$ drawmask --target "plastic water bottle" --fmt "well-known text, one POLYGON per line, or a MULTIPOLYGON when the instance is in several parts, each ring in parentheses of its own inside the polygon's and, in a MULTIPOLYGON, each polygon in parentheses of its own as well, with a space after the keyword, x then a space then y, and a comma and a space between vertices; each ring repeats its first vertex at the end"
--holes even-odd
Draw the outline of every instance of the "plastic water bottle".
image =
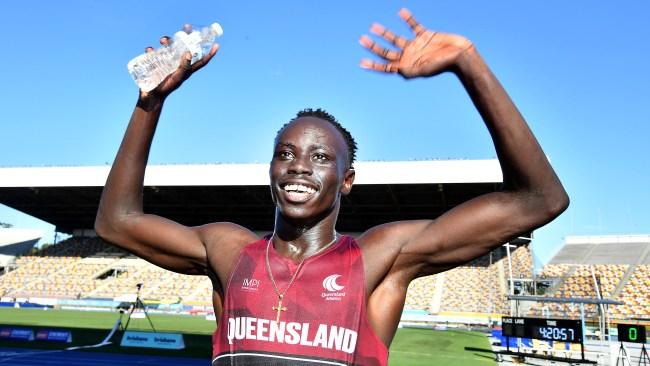
POLYGON ((149 92, 161 83, 166 77, 177 69, 185 52, 190 51, 192 56, 191 63, 192 64, 201 59, 204 55, 208 54, 217 37, 220 37, 223 33, 223 28, 216 22, 208 26, 203 27, 199 30, 194 29, 192 25, 186 24, 181 31, 176 32, 173 36, 170 46, 164 46, 152 52, 145 53, 134 58, 128 62, 127 66, 128 72, 142 91, 149 92))

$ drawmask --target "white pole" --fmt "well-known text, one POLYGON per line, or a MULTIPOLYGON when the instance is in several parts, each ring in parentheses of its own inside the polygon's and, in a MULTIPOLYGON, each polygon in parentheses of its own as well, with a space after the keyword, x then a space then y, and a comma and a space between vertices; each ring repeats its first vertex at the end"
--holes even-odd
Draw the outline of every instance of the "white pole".
MULTIPOLYGON (((514 285, 512 267, 512 263, 510 249, 510 244, 509 242, 505 244, 506 248, 508 261, 509 275, 510 291, 510 295, 514 295, 514 285)), ((519 316, 518 311, 518 306, 517 309, 517 314, 515 314, 515 316, 519 316)), ((513 312, 511 308, 511 312, 515 313, 513 312)))
MULTIPOLYGON (((604 307, 602 303, 598 305, 598 307, 600 315, 599 320, 600 340, 604 340, 604 332, 605 334, 604 328, 605 324, 604 323, 604 307)), ((594 288, 596 293, 597 298, 602 300, 602 298, 598 284, 598 282, 596 278, 593 265, 590 266, 590 267, 592 278, 594 284, 594 288)))

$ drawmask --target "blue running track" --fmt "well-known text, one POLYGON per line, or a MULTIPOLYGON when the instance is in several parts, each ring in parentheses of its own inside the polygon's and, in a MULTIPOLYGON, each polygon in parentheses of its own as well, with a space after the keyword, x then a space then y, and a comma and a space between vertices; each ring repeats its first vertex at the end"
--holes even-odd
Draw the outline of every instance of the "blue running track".
POLYGON ((166 357, 150 355, 132 355, 108 353, 74 351, 52 350, 39 350, 19 348, 8 348, 0 347, 0 365, 7 366, 37 366, 45 365, 76 366, 86 365, 101 366, 141 365, 188 366, 210 366, 210 360, 206 359, 175 357, 166 357))

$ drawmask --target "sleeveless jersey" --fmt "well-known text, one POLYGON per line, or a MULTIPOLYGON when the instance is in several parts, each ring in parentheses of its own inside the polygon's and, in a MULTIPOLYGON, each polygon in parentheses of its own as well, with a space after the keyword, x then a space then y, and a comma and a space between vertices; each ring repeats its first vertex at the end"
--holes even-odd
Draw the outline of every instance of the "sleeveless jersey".
POLYGON ((287 289, 280 305, 267 270, 265 255, 268 237, 244 247, 226 288, 222 314, 213 337, 213 366, 232 365, 251 365, 278 366, 283 365, 306 366, 331 365, 356 365, 371 366, 387 364, 388 350, 367 322, 366 311, 364 271, 360 248, 352 237, 342 236, 337 242, 320 254, 306 259, 292 285, 286 289, 299 265, 279 255, 271 245, 269 249, 269 263, 280 294, 287 289))

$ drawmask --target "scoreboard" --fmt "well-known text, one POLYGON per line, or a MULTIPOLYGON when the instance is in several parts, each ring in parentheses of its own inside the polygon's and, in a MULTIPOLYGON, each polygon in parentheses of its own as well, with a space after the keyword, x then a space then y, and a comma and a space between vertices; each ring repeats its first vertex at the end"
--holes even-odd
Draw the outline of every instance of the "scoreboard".
POLYGON ((618 336, 618 340, 621 342, 642 343, 646 343, 646 330, 644 325, 636 324, 617 324, 618 336))
POLYGON ((544 340, 560 341, 574 343, 582 343, 583 336, 582 331, 582 320, 558 319, 532 318, 523 317, 502 317, 502 336, 511 337, 530 338, 544 340))

